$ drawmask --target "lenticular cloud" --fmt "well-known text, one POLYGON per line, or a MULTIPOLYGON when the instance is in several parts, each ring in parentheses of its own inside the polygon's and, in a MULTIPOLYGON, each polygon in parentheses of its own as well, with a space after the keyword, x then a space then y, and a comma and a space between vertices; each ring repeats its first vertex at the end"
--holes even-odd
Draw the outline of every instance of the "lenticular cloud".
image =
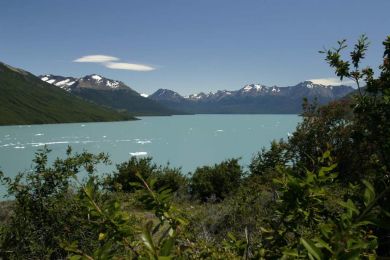
POLYGON ((103 55, 87 55, 89 56, 84 56, 74 60, 74 62, 86 62, 97 63, 101 63, 117 61, 119 60, 119 58, 111 56, 103 55))
POLYGON ((155 70, 155 68, 145 65, 140 64, 124 63, 114 62, 110 62, 105 64, 106 67, 112 69, 130 70, 135 71, 150 71, 155 70))
POLYGON ((126 70, 143 72, 155 70, 156 69, 152 67, 147 65, 121 62, 115 62, 120 60, 119 58, 111 56, 103 55, 87 55, 74 60, 73 62, 86 63, 99 63, 104 66, 111 69, 115 69, 126 70))

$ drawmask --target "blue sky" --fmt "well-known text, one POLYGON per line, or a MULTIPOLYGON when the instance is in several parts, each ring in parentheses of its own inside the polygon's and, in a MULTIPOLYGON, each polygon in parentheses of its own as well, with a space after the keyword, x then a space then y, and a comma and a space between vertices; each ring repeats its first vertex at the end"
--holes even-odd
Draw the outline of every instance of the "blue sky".
POLYGON ((335 77, 318 52, 324 47, 334 46, 337 40, 345 38, 352 44, 362 33, 366 33, 371 43, 368 54, 367 63, 377 67, 382 55, 381 41, 390 33, 390 0, 248 0, 126 0, 121 1, 63 0, 5 0, 0 2, 0 61, 25 69, 35 74, 52 74, 78 77, 88 74, 97 73, 109 78, 121 80, 139 92, 150 94, 159 88, 169 88, 182 94, 223 89, 235 90, 249 83, 284 86, 293 85, 303 80, 330 78, 335 77), (102 61, 88 55, 98 55, 111 56, 102 61), (74 62, 78 59, 82 61, 101 61, 97 62, 74 62))

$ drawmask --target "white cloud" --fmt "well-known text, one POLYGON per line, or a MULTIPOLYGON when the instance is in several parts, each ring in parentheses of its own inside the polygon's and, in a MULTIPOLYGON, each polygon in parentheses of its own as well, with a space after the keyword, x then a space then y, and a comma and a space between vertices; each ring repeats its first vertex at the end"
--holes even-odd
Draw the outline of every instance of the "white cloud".
POLYGON ((128 70, 135 71, 151 71, 156 69, 150 66, 139 64, 126 63, 116 62, 108 62, 104 64, 107 68, 114 69, 128 70))
POLYGON ((121 62, 115 62, 120 60, 119 58, 111 56, 103 55, 87 55, 74 60, 73 62, 88 63, 98 63, 108 68, 113 69, 117 69, 134 71, 138 71, 143 72, 155 70, 155 68, 147 65, 121 62))
POLYGON ((314 84, 331 85, 337 86, 338 85, 350 85, 355 83, 353 80, 347 79, 340 81, 339 78, 320 78, 318 79, 311 79, 307 80, 310 81, 314 83, 314 84))
POLYGON ((119 58, 111 56, 103 55, 87 55, 89 56, 84 56, 74 60, 74 62, 85 62, 100 63, 116 61, 120 60, 119 59, 119 58))

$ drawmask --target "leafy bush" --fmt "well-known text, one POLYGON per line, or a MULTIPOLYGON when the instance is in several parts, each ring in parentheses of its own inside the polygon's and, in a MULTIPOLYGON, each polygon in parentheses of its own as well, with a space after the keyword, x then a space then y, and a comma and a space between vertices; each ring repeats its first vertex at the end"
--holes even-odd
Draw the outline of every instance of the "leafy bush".
POLYGON ((287 153, 287 144, 283 140, 277 141, 271 141, 271 146, 268 150, 264 148, 253 157, 251 162, 249 166, 251 174, 256 175, 263 176, 267 178, 266 174, 273 170, 279 165, 285 165, 290 159, 287 153))
POLYGON ((243 171, 241 167, 238 162, 238 159, 231 159, 222 162, 213 166, 205 166, 197 168, 191 178, 190 190, 193 197, 198 198, 203 201, 206 201, 214 196, 216 200, 223 200, 227 196, 236 190, 239 186, 242 180, 243 175, 243 171))
POLYGON ((153 174, 153 176, 156 180, 155 187, 157 190, 164 188, 168 188, 173 192, 178 193, 176 192, 180 192, 181 195, 185 195, 188 191, 187 189, 188 187, 188 178, 182 174, 181 169, 177 168, 170 168, 168 164, 167 166, 163 167, 160 166, 158 170, 153 174))
POLYGON ((114 190, 120 190, 126 192, 132 192, 137 189, 131 184, 138 181, 137 173, 145 179, 149 178, 153 174, 155 170, 156 172, 157 166, 152 163, 152 158, 150 157, 140 158, 133 156, 126 162, 117 165, 117 172, 114 172, 113 177, 109 176, 106 181, 109 186, 114 190))
POLYGON ((139 187, 132 185, 140 180, 138 176, 139 175, 144 179, 148 179, 152 177, 156 179, 155 187, 159 189, 163 187, 168 188, 175 192, 180 189, 184 192, 186 192, 187 178, 182 175, 180 168, 171 168, 169 164, 164 167, 152 163, 152 158, 150 157, 143 158, 131 157, 127 162, 117 165, 117 171, 111 176, 107 176, 106 183, 111 190, 119 190, 125 192, 135 192, 139 187))
POLYGON ((100 162, 109 163, 106 154, 93 155, 88 153, 77 154, 72 156, 70 147, 67 151, 67 158, 63 160, 59 159, 55 160, 52 167, 47 167, 49 149, 45 148, 36 153, 34 170, 32 172, 20 173, 13 180, 1 174, 0 181, 8 187, 8 194, 15 197, 15 202, 13 206, 13 213, 9 221, 9 225, 5 226, 2 236, 2 241, 0 254, 7 258, 24 259, 64 258, 68 253, 61 247, 62 241, 82 240, 81 246, 86 250, 94 246, 93 240, 87 238, 96 235, 96 231, 89 225, 86 217, 88 213, 87 209, 80 204, 75 194, 72 182, 73 178, 83 169, 91 175, 95 170, 95 165, 100 162))

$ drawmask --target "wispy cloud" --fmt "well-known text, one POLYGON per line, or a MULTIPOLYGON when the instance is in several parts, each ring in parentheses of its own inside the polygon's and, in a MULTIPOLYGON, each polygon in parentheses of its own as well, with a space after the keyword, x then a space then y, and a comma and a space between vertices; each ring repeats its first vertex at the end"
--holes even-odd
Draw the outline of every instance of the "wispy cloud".
POLYGON ((320 78, 318 79, 311 79, 307 80, 310 81, 316 84, 329 85, 335 85, 333 86, 342 85, 351 85, 355 83, 354 81, 349 79, 344 79, 346 80, 341 81, 337 78, 320 78))
POLYGON ((151 71, 156 69, 150 66, 139 64, 126 63, 114 62, 109 62, 104 64, 107 68, 114 69, 128 70, 135 71, 151 71))
POLYGON ((89 56, 84 56, 74 60, 74 62, 78 62, 95 63, 100 63, 118 61, 119 59, 119 58, 111 56, 103 55, 87 55, 89 56))
POLYGON ((116 69, 143 72, 155 70, 155 68, 147 65, 122 62, 115 62, 120 60, 119 58, 111 56, 105 55, 87 55, 74 60, 73 62, 86 63, 98 63, 108 68, 112 69, 116 69))

